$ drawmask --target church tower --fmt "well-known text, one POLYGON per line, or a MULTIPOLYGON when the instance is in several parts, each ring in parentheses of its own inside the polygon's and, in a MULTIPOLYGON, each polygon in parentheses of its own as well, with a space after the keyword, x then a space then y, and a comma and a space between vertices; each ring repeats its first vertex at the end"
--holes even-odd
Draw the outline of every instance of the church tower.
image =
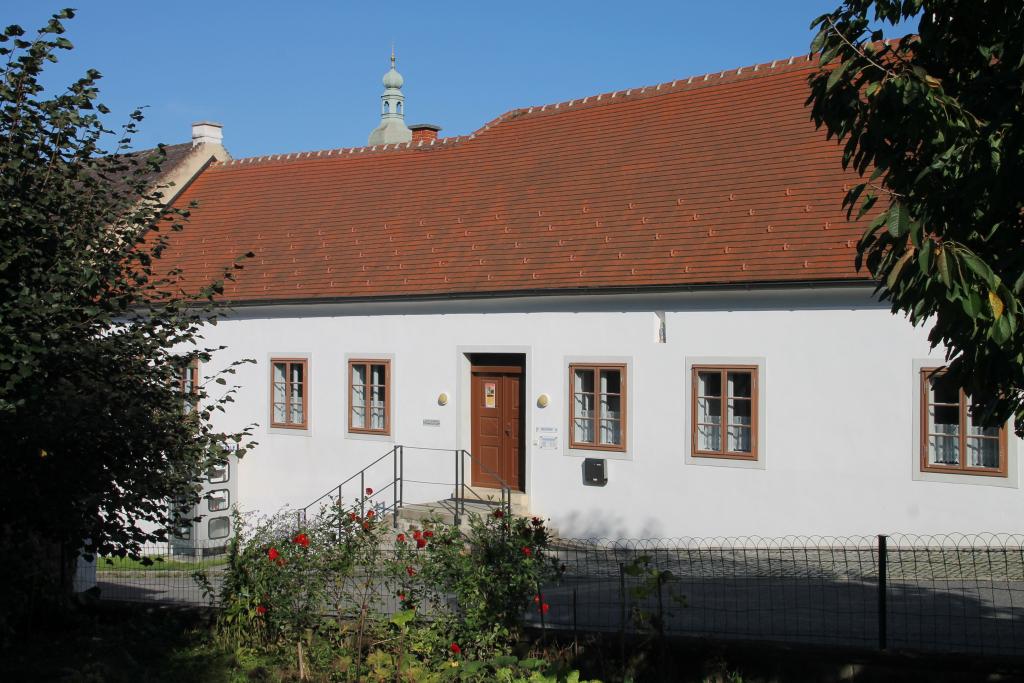
POLYGON ((396 58, 392 47, 391 62, 391 68, 383 77, 384 92, 381 96, 381 121, 379 126, 371 132, 368 142, 371 146, 376 145, 408 142, 412 140, 412 131, 406 126, 404 118, 404 96, 401 91, 404 80, 395 67, 396 58))

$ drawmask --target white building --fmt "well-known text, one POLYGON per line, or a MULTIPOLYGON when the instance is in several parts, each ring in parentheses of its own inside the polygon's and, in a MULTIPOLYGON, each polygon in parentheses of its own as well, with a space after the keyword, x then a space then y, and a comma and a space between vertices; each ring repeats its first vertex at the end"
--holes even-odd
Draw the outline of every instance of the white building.
MULTIPOLYGON (((841 169, 839 148, 812 125, 804 105, 813 61, 799 58, 506 113, 470 135, 436 139, 436 126, 414 126, 403 143, 226 161, 208 166, 175 201, 200 203, 164 258, 199 283, 249 249, 256 254, 226 292, 234 311, 206 335, 208 344, 228 346, 212 365, 253 358, 235 377, 242 388, 222 426, 235 429, 256 421, 258 446, 231 474, 232 505, 269 512, 286 505, 302 507, 400 445, 404 502, 435 500, 451 494, 460 448, 473 454, 465 477, 480 490, 502 481, 523 493, 530 512, 548 517, 564 536, 644 537, 1018 530, 1024 509, 1013 431, 973 429, 963 397, 927 390, 923 370, 942 366, 942 353, 929 349, 926 329, 914 328, 872 298, 873 284, 854 269, 855 244, 866 224, 848 222, 840 202, 853 177, 841 169), (606 481, 585 481, 584 462, 604 460, 606 481)), ((346 499, 364 485, 389 504, 397 456, 388 456, 348 484, 346 499)), ((400 76, 387 74, 383 128, 404 130, 400 76)), ((220 533, 224 513, 203 512, 220 533)))

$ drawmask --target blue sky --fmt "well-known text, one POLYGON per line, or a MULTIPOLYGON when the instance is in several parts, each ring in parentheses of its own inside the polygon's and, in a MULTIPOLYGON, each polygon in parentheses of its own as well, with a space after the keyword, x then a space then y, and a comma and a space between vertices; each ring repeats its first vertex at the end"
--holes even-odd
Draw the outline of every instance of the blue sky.
MULTIPOLYGON (((377 122, 382 79, 393 39, 405 85, 407 122, 441 124, 444 136, 468 133, 509 109, 655 83, 806 53, 813 33, 807 27, 813 18, 835 7, 839 0, 621 2, 529 1, 514 3, 466 2, 346 2, 342 0, 262 1, 176 1, 80 0, 66 36, 76 45, 48 75, 48 83, 64 85, 90 66, 103 72, 101 100, 115 111, 111 123, 123 121, 134 106, 148 105, 137 147, 189 140, 191 121, 210 118, 225 124, 225 144, 235 157, 362 145, 377 122)), ((35 30, 58 6, 45 0, 0 0, 1 20, 35 30)))

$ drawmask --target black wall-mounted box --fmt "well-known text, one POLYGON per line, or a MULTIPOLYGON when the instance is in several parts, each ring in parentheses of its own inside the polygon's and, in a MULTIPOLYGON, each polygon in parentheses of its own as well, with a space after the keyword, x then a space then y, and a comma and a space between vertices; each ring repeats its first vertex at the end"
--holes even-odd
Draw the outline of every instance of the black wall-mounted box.
POLYGON ((607 475, 606 462, 604 459, 586 458, 583 463, 583 484, 589 486, 605 486, 607 483, 607 475))

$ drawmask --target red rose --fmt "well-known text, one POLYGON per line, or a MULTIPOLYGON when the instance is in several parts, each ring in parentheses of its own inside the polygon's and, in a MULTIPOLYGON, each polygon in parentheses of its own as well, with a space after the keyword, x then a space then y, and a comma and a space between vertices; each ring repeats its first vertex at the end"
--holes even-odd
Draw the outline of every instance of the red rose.
POLYGON ((368 486, 365 490, 366 495, 369 496, 373 494, 373 489, 369 487, 368 486))
POLYGON ((366 513, 366 517, 369 518, 373 518, 375 515, 375 511, 371 509, 366 513))
POLYGON ((417 548, 422 548, 426 546, 427 545, 427 541, 423 538, 419 538, 416 542, 417 544, 417 548))
POLYGON ((406 542, 406 538, 405 534, 401 533, 399 534, 398 534, 396 538, 397 542, 402 543, 406 542))
POLYGON ((499 519, 504 517, 504 512, 500 509, 496 509, 493 514, 495 518, 499 518, 499 519))
POLYGON ((539 604, 540 602, 541 596, 538 594, 534 596, 533 601, 535 604, 539 604))
POLYGON ((452 642, 449 647, 450 650, 453 654, 458 655, 462 652, 461 648, 456 642, 452 642))
POLYGON ((355 521, 359 518, 357 516, 354 512, 350 512, 348 516, 350 521, 355 521))
POLYGON ((257 606, 256 611, 261 616, 266 614, 268 610, 265 606, 261 605, 257 606))
POLYGON ((397 593, 397 597, 402 601, 404 602, 406 599, 406 597, 404 593, 397 593))
POLYGON ((427 531, 423 532, 423 537, 426 538, 432 538, 434 534, 433 533, 432 531, 427 531))
POLYGON ((406 572, 409 577, 413 577, 416 573, 416 570, 411 566, 407 566, 406 568, 406 572))
POLYGON ((522 554, 525 556, 531 556, 532 552, 531 548, 527 546, 523 546, 521 550, 522 554))
POLYGON ((422 534, 419 530, 415 530, 413 533, 413 537, 415 540, 419 540, 422 538, 422 534))
POLYGON ((370 523, 368 522, 364 522, 362 526, 363 529, 368 531, 370 528, 370 523))
POLYGON ((292 542, 303 547, 308 549, 310 542, 308 537, 305 533, 301 533, 296 535, 292 542))
POLYGON ((550 606, 549 604, 545 602, 540 607, 540 612, 543 614, 547 614, 549 610, 550 606))
POLYGON ((542 520, 534 515, 531 520, 531 524, 534 526, 538 526, 542 525, 542 520))
POLYGON ((275 548, 271 547, 268 552, 268 556, 269 560, 273 561, 277 560, 280 556, 279 552, 275 548))

